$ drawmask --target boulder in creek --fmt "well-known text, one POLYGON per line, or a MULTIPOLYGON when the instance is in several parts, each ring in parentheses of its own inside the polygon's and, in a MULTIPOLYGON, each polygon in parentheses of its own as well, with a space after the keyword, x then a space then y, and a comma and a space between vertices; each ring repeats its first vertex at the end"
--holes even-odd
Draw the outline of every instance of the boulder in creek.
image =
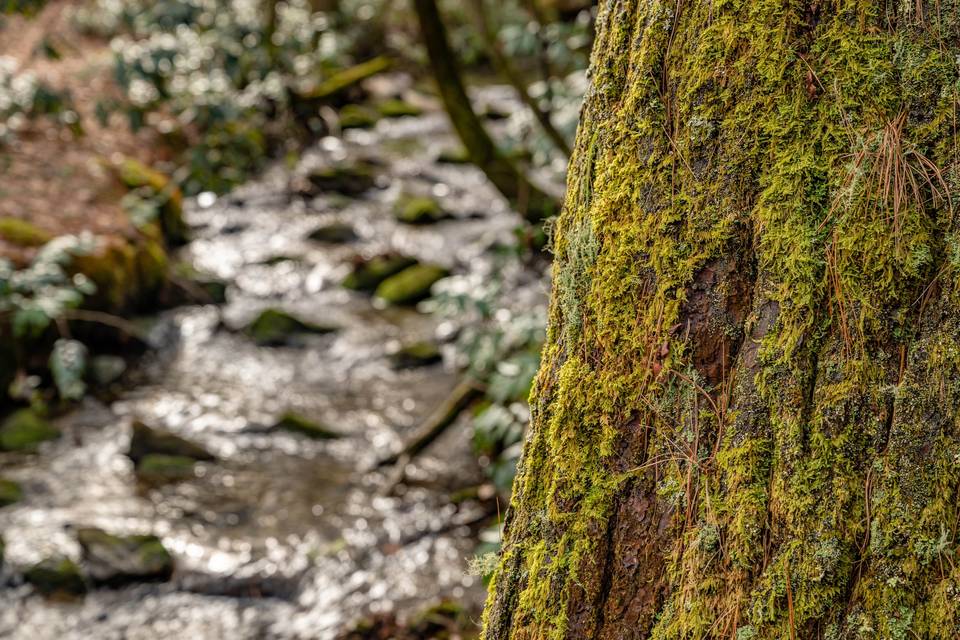
POLYGON ((343 279, 342 284, 345 288, 358 291, 373 292, 386 279, 418 263, 415 259, 400 255, 381 255, 368 259, 357 259, 354 263, 352 272, 343 279))
POLYGON ((380 114, 384 117, 390 118, 421 115, 423 111, 420 107, 398 98, 390 98, 377 103, 376 107, 380 114))
POLYGON ((22 488, 19 484, 11 480, 4 478, 0 478, 0 507, 8 506, 20 501, 23 496, 22 488))
POLYGON ((47 597, 64 598, 75 598, 84 595, 87 590, 87 585, 76 563, 69 559, 60 557, 50 557, 29 568, 24 575, 26 582, 32 585, 38 592, 47 597))
POLYGON ((93 583, 109 586, 118 586, 132 582, 161 581, 168 580, 173 573, 174 565, 173 559, 157 536, 145 535, 116 536, 97 528, 85 527, 76 530, 76 536, 81 548, 83 561, 86 572, 93 583))
POLYGON ((384 280, 377 288, 375 294, 376 298, 390 305, 412 305, 430 296, 432 286, 439 280, 449 275, 449 270, 434 264, 416 264, 384 280))
POLYGON ((0 451, 7 451, 30 452, 35 451, 42 442, 58 438, 61 434, 60 430, 51 424, 34 410, 29 408, 25 408, 16 411, 9 415, 0 425, 0 451))
POLYGON ((333 222, 317 228, 308 235, 308 239, 318 242, 337 244, 347 243, 355 241, 358 237, 353 227, 348 224, 340 222, 333 222))
POLYGON ((353 163, 343 162, 313 169, 303 176, 295 180, 293 187, 298 194, 304 197, 312 197, 325 192, 331 192, 351 196, 359 195, 375 186, 376 165, 367 161, 358 161, 353 163))
POLYGON ((211 461, 216 458, 202 446, 171 433, 150 427, 139 421, 135 421, 132 427, 130 446, 127 455, 134 462, 136 475, 142 480, 160 482, 182 480, 193 476, 195 463, 201 461, 211 461))
POLYGON ((390 360, 394 369, 409 369, 428 366, 442 362, 442 355, 437 345, 431 342, 425 341, 420 341, 404 345, 394 352, 390 354, 390 360))
POLYGON ((339 121, 341 129, 360 129, 373 127, 380 118, 379 112, 371 108, 364 105, 354 104, 348 104, 339 111, 339 121))
POLYGON ((320 325, 302 320, 282 310, 269 308, 261 312, 243 331, 259 345, 264 346, 281 346, 289 343, 290 339, 299 334, 324 334, 336 331, 335 327, 320 325))
POLYGON ((402 223, 414 225, 422 225, 435 223, 452 217, 440 205, 437 201, 432 198, 423 196, 403 196, 396 202, 394 214, 397 220, 402 223))
POLYGON ((281 416, 271 428, 274 431, 280 430, 299 434, 310 438, 319 440, 334 439, 342 437, 342 435, 320 423, 311 420, 301 415, 294 412, 287 412, 281 416))

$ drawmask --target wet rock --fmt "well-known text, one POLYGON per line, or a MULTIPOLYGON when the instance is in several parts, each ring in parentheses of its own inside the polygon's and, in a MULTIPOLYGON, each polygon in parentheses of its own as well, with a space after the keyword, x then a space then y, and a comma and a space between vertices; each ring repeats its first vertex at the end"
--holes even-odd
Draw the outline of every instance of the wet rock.
POLYGON ((407 369, 428 366, 438 363, 442 361, 442 355, 437 345, 426 341, 421 341, 402 346, 399 350, 389 356, 394 369, 407 369))
POLYGON ((84 595, 87 590, 87 586, 78 566, 73 561, 66 558, 48 558, 33 566, 26 571, 24 575, 26 582, 32 585, 38 592, 48 597, 78 597, 84 595))
POLYGON ((216 459, 211 453, 201 446, 172 433, 151 427, 139 421, 135 421, 132 426, 131 440, 127 455, 134 462, 139 472, 148 456, 159 455, 174 458, 181 458, 188 459, 192 462, 201 461, 211 461, 216 459))
POLYGON ((330 101, 340 96, 363 81, 388 69, 392 63, 390 59, 380 56, 351 67, 331 76, 311 89, 298 92, 298 97, 303 100, 318 101, 330 101))
POLYGON ((245 328, 245 333, 251 337, 258 345, 267 346, 279 346, 287 344, 292 337, 299 334, 324 334, 337 330, 333 327, 318 325, 297 318, 286 312, 275 309, 265 309, 245 328))
POLYGON ((375 295, 378 299, 391 305, 410 305, 429 297, 432 285, 449 274, 448 270, 437 265, 429 264, 416 264, 386 279, 377 287, 375 295))
POLYGON ((404 625, 398 620, 395 613, 379 614, 361 620, 351 629, 337 636, 337 640, 393 640, 456 639, 466 640, 477 638, 479 629, 468 613, 461 605, 451 602, 442 602, 423 611, 404 625))
POLYGON ((21 409, 8 416, 0 425, 0 451, 18 451, 27 452, 36 450, 40 443, 58 438, 61 434, 59 430, 39 415, 32 409, 21 409))
POLYGON ((352 226, 344 223, 334 222, 317 228, 308 235, 309 240, 333 244, 348 243, 356 240, 357 236, 352 226))
POLYGON ((124 158, 113 167, 123 184, 131 189, 148 188, 157 195, 164 198, 160 213, 159 223, 165 238, 170 242, 176 244, 182 244, 188 239, 189 231, 183 216, 183 194, 172 178, 132 158, 124 158))
POLYGON ((456 147, 442 150, 437 157, 437 161, 441 163, 458 165, 465 164, 469 164, 471 161, 468 150, 464 147, 456 147))
POLYGON ((443 210, 437 201, 432 198, 420 196, 407 196, 399 199, 395 207, 395 216, 398 221, 408 224, 419 225, 434 223, 449 218, 449 214, 443 210))
POLYGON ((0 239, 15 246, 28 248, 42 246, 48 242, 53 238, 52 234, 38 227, 27 221, 21 219, 9 217, 0 217, 0 239))
POLYGON ((416 264, 416 260, 410 257, 395 255, 382 255, 366 260, 358 260, 354 265, 353 271, 343 280, 342 284, 345 288, 360 291, 373 292, 386 279, 416 264))
POLYGON ((21 500, 23 495, 21 486, 15 482, 4 478, 0 478, 0 507, 8 506, 21 500))
POLYGON ((275 430, 287 431, 300 434, 313 439, 335 439, 341 437, 340 434, 317 422, 308 419, 303 416, 293 412, 287 412, 279 418, 277 422, 270 429, 275 430))
POLYGON ((116 586, 132 582, 153 581, 163 581, 169 579, 172 574, 174 566, 172 558, 158 537, 150 535, 116 536, 96 528, 82 528, 77 530, 76 535, 81 548, 84 564, 89 577, 94 583, 116 586))
POLYGON ((88 374, 91 382, 98 386, 105 387, 119 380, 128 367, 123 357, 112 355, 97 355, 90 359, 88 374))
POLYGON ((379 118, 379 113, 375 110, 364 105, 350 104, 345 106, 340 110, 339 115, 340 127, 345 130, 355 128, 369 128, 375 125, 379 118))
POLYGON ((295 181, 294 190, 300 195, 306 197, 312 197, 324 192, 331 192, 349 196, 356 196, 375 187, 375 176, 377 167, 373 163, 362 161, 354 163, 340 163, 314 169, 301 178, 295 181))
POLYGON ((423 110, 415 105, 409 103, 403 100, 394 98, 385 100, 378 103, 376 107, 381 115, 388 118, 410 116, 418 116, 422 114, 423 110))
POLYGON ((136 465, 135 470, 138 479, 148 484, 160 484, 187 480, 194 477, 197 460, 183 456, 174 456, 162 454, 148 454, 136 465))
POLYGON ((257 265, 268 266, 275 266, 282 263, 287 262, 297 263, 302 261, 302 257, 283 254, 279 254, 267 258, 256 263, 257 265))

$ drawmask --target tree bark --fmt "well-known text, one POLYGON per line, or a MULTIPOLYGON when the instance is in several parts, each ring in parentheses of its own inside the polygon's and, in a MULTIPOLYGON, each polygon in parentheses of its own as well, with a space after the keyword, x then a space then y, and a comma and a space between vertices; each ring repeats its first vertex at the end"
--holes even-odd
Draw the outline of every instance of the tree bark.
POLYGON ((422 37, 428 53, 429 62, 446 110, 453 126, 469 154, 472 163, 479 167, 502 194, 531 222, 537 223, 559 212, 559 205, 556 200, 531 183, 525 175, 499 151, 473 109, 463 84, 455 55, 450 46, 435 0, 412 0, 420 24, 422 37))
POLYGON ((950 1, 808 0, 602 0, 588 94, 554 243, 556 260, 547 345, 531 398, 532 421, 507 517, 500 566, 494 574, 484 619, 485 640, 692 638, 941 638, 960 638, 960 559, 958 555, 960 456, 960 237, 955 218, 958 190, 957 113, 960 4, 950 1))

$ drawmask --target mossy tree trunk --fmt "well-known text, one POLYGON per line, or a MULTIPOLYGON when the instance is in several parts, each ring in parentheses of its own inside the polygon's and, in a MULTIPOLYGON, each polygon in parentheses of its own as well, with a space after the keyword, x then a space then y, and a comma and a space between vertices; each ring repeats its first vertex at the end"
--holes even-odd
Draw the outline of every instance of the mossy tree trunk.
POLYGON ((555 241, 556 261, 548 340, 531 400, 533 418, 505 526, 505 543, 485 613, 485 640, 681 638, 960 638, 960 558, 958 552, 960 457, 960 230, 954 217, 958 203, 957 105, 960 82, 960 5, 957 1, 605 0, 600 5, 592 77, 555 241))
POLYGON ((456 56, 450 45, 445 28, 435 0, 413 0, 413 4, 420 26, 422 39, 426 47, 431 68, 448 115, 455 130, 468 152, 471 162, 481 169, 495 186, 528 221, 537 223, 558 213, 559 205, 556 200, 536 186, 508 159, 498 149, 473 109, 462 80, 456 56))

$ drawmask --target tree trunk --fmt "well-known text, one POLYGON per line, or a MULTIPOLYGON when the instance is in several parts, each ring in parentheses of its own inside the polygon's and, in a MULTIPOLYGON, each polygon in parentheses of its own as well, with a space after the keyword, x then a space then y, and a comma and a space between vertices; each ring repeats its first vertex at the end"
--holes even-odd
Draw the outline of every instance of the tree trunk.
POLYGON ((417 14, 432 70, 446 110, 453 126, 468 152, 471 162, 481 169, 498 190, 531 222, 539 222, 559 212, 559 205, 555 200, 530 182, 528 178, 497 149, 472 107, 463 84, 455 55, 450 46, 435 0, 413 0, 413 5, 417 14))
POLYGON ((485 640, 682 638, 807 639, 811 638, 960 638, 960 559, 958 553, 960 446, 960 236, 954 217, 959 179, 956 137, 960 6, 957 1, 799 0, 604 0, 600 6, 589 90, 554 244, 556 259, 548 339, 531 399, 532 421, 505 526, 504 546, 485 612, 485 640))

